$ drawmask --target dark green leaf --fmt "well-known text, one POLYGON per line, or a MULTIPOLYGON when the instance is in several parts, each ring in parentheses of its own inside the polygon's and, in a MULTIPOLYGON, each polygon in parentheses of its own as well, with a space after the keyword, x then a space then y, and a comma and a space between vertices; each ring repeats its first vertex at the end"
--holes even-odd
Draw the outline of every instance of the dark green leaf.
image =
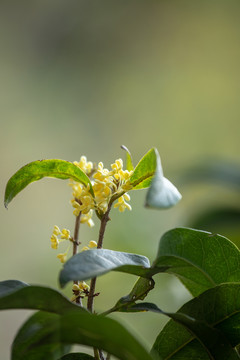
MULTIPOLYGON (((240 343, 240 283, 230 283, 228 284, 223 284, 208 290, 184 305, 175 315, 175 321, 182 322, 176 317, 185 314, 191 319, 196 319, 196 323, 206 325, 207 323, 210 328, 214 328, 222 333, 233 348, 240 343)), ((153 346, 153 351, 156 351, 162 359, 172 359, 176 360, 185 359, 209 359, 207 353, 201 354, 196 338, 200 336, 201 332, 208 334, 208 330, 203 327, 199 326, 200 334, 195 336, 191 334, 178 323, 172 320, 170 320, 158 336, 153 346)), ((231 358, 222 356, 222 360, 227 360, 231 358)), ((208 336, 211 340, 211 335, 208 336)), ((219 345, 220 350, 222 345, 219 345)))
POLYGON ((13 309, 29 309, 42 310, 58 314, 62 314, 68 311, 77 311, 86 312, 86 310, 70 302, 67 298, 57 291, 53 289, 45 287, 37 286, 32 286, 16 281, 6 281, 0 282, 0 310, 13 309), (15 287, 13 286, 15 282, 15 287))
POLYGON ((68 344, 61 342, 58 326, 60 316, 55 314, 51 314, 44 312, 38 312, 29 318, 24 324, 19 331, 14 340, 12 347, 12 353, 11 360, 41 360, 45 359, 50 360, 56 360, 63 355, 69 352, 70 348, 68 344))
POLYGON ((112 319, 101 316, 95 316, 97 315, 76 313, 74 314, 68 313, 61 318, 61 337, 65 342, 69 343, 69 342, 87 345, 99 348, 108 352, 123 360, 152 360, 152 358, 138 341, 121 325, 112 319))
POLYGON ((55 359, 55 357, 50 357, 52 351, 59 344, 81 344, 102 349, 114 355, 118 358, 124 360, 152 360, 152 358, 138 341, 121 325, 114 320, 101 316, 88 313, 75 312, 66 314, 61 316, 53 314, 43 313, 39 313, 29 319, 17 337, 17 342, 15 339, 14 352, 17 357, 11 360, 23 360, 21 359, 31 360, 35 359, 34 357, 24 357, 27 353, 36 355, 37 360, 46 357, 46 359, 55 359), (50 355, 46 355, 45 346, 50 355), (39 354, 43 354, 42 357, 37 357, 39 354))
MULTIPOLYGON (((166 315, 171 318, 176 322, 184 326, 192 336, 196 339, 202 344, 203 348, 201 349, 197 346, 198 353, 203 355, 203 357, 207 355, 207 359, 220 360, 226 359, 227 360, 235 360, 239 358, 236 352, 233 348, 230 343, 222 332, 212 326, 210 326, 202 320, 197 320, 187 314, 178 312, 179 313, 171 313, 165 312, 158 308, 155 304, 149 303, 141 303, 133 306, 128 310, 137 311, 151 311, 162 314, 166 315)), ((162 356, 161 349, 159 355, 162 356)), ((174 335, 177 336, 177 333, 174 335)), ((189 350, 188 355, 189 357, 189 350)))
POLYGON ((103 313, 106 314, 116 311, 127 312, 129 307, 131 313, 132 305, 138 300, 143 300, 147 295, 154 287, 155 283, 154 283, 153 279, 142 278, 140 277, 136 282, 131 292, 127 295, 123 297, 118 301, 114 307, 103 313))
POLYGON ((178 228, 169 231, 163 235, 161 239, 157 257, 152 266, 157 272, 158 267, 167 266, 166 272, 176 275, 194 296, 198 295, 209 288, 225 282, 236 282, 240 281, 240 253, 238 249, 233 243, 223 236, 217 235, 202 231, 184 228, 178 228))
POLYGON ((59 360, 91 360, 95 358, 87 354, 83 353, 70 353, 72 354, 67 354, 60 358, 59 360))
POLYGON ((108 272, 112 270, 133 274, 141 276, 146 274, 146 268, 150 268, 149 260, 144 256, 115 251, 104 249, 94 249, 79 253, 68 260, 64 265, 64 267, 60 273, 60 285, 63 287, 67 282, 72 280, 75 281, 79 280, 80 281, 90 279, 108 272))
POLYGON ((133 162, 132 161, 132 157, 130 152, 126 146, 122 145, 121 148, 126 151, 126 168, 129 172, 130 171, 134 170, 133 162))
POLYGON ((4 203, 6 207, 13 198, 28 185, 33 182, 41 179, 45 177, 51 177, 61 179, 73 179, 73 180, 81 183, 86 186, 89 186, 90 190, 93 196, 93 191, 91 183, 89 179, 85 173, 80 169, 72 163, 67 161, 55 159, 45 160, 35 161, 28 164, 23 167, 14 174, 9 180, 6 187, 5 194, 5 198, 4 203))

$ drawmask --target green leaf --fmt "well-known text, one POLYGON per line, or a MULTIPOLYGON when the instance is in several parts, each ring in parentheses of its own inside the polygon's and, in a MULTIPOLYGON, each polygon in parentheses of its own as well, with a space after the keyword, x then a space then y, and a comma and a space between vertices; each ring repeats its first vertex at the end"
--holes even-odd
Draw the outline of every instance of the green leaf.
POLYGON ((134 170, 134 171, 130 179, 131 183, 131 184, 135 189, 138 185, 138 189, 141 189, 146 187, 146 183, 143 181, 147 180, 153 176, 155 172, 156 168, 156 149, 154 148, 146 153, 143 157, 139 162, 134 170))
POLYGON ((44 359, 51 360, 56 360, 63 355, 69 352, 70 348, 68 344, 62 343, 59 334, 59 329, 55 326, 59 324, 59 320, 60 316, 55 314, 51 314, 44 312, 37 312, 26 321, 17 334, 12 345, 12 349, 11 360, 40 360, 44 359))
POLYGON ((67 282, 72 281, 80 281, 90 279, 104 274, 112 270, 116 271, 125 272, 136 275, 141 276, 141 275, 146 276, 146 268, 150 269, 150 264, 148 258, 140 255, 121 252, 104 249, 93 249, 91 250, 85 251, 78 254, 69 259, 64 265, 63 269, 60 273, 60 279, 59 279, 61 287, 65 286, 67 282))
MULTIPOLYGON (((128 310, 137 311, 152 311, 158 313, 163 314, 171 318, 176 322, 184 326, 193 337, 199 341, 203 345, 202 350, 197 346, 198 353, 203 355, 203 357, 207 355, 207 359, 220 360, 224 359, 233 360, 239 359, 238 355, 222 332, 215 328, 209 325, 201 319, 197 320, 187 314, 178 312, 179 313, 171 313, 165 312, 158 308, 155 304, 149 303, 141 303, 133 306, 128 310)), ((162 356, 161 349, 158 355, 162 356)), ((177 332, 174 336, 178 336, 177 332)), ((188 355, 189 357, 189 350, 188 355)))
POLYGON ((140 343, 121 325, 114 320, 93 314, 77 312, 65 314, 61 316, 53 314, 48 314, 40 312, 31 317, 24 326, 24 331, 20 330, 20 334, 15 342, 14 351, 19 356, 11 360, 20 360, 24 359, 28 360, 43 359, 44 355, 48 359, 55 359, 55 357, 50 357, 52 350, 59 344, 81 344, 102 349, 114 355, 118 358, 124 360, 151 360, 153 359, 140 343), (37 354, 36 358, 32 357, 23 357, 27 354, 37 354), (50 355, 46 356, 44 346, 47 347, 50 355))
POLYGON ((157 257, 152 266, 157 272, 158 267, 166 266, 166 272, 176 275, 192 294, 194 297, 208 289, 225 282, 236 282, 240 281, 240 253, 237 247, 231 241, 224 237, 219 235, 215 235, 207 232, 185 228, 178 228, 166 232, 161 239, 157 257))
POLYGON ((130 152, 126 146, 122 145, 121 148, 126 151, 126 168, 129 172, 130 171, 134 170, 133 162, 132 161, 132 157, 130 152))
POLYGON ((37 286, 33 286, 13 280, 0 282, 0 310, 15 309, 29 309, 42 310, 58 314, 62 314, 68 311, 77 311, 86 312, 86 310, 70 302, 67 298, 57 291, 53 289, 46 287, 37 286))
MULTIPOLYGON (((180 321, 176 316, 185 314, 190 318, 196 319, 197 324, 205 324, 221 332, 233 348, 240 343, 240 283, 229 283, 220 285, 208 290, 184 305, 175 315, 175 320, 180 321)), ((181 359, 194 359, 209 360, 207 353, 201 354, 198 342, 195 337, 185 329, 177 322, 170 320, 158 336, 153 346, 153 351, 157 352, 163 360, 168 359, 180 360, 181 359)), ((210 333, 199 326, 200 333, 206 331, 206 337, 210 333)), ((218 358, 223 360, 232 358, 223 355, 218 358)), ((221 351, 222 342, 218 347, 221 351)), ((208 338, 211 339, 211 334, 208 338)), ((222 340, 224 345, 224 338, 222 340)))
POLYGON ((123 360, 152 360, 152 358, 138 341, 121 325, 112 319, 101 316, 95 316, 97 315, 76 313, 74 314, 69 313, 60 318, 61 330, 61 337, 65 342, 69 343, 69 342, 87 345, 99 348, 108 352, 123 360))
POLYGON ((115 311, 124 312, 128 312, 129 307, 130 308, 129 312, 133 311, 132 310, 132 305, 138 300, 143 300, 147 295, 154 287, 155 283, 152 279, 142 278, 140 277, 136 282, 133 288, 129 294, 123 297, 118 301, 114 307, 107 311, 103 313, 105 315, 115 311))
POLYGON ((45 160, 35 161, 28 164, 23 167, 14 174, 9 180, 6 187, 5 194, 5 198, 4 203, 6 207, 14 197, 28 185, 33 182, 41 179, 45 177, 51 177, 61 179, 72 179, 77 182, 79 182, 86 186, 89 186, 90 192, 94 195, 91 183, 87 175, 80 169, 72 163, 67 161, 55 159, 45 160))
POLYGON ((67 354, 60 358, 59 360, 90 360, 95 358, 87 354, 83 353, 70 353, 72 354, 67 354))

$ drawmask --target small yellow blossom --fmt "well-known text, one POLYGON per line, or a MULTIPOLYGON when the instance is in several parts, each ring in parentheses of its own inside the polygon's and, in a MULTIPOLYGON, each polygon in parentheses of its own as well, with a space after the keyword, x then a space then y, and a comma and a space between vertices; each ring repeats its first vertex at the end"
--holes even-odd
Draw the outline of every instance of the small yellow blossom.
POLYGON ((97 242, 92 240, 91 240, 88 245, 89 248, 96 248, 97 246, 97 242))
POLYGON ((118 202, 114 205, 114 208, 117 208, 118 207, 120 212, 124 212, 126 210, 124 209, 132 210, 131 206, 127 203, 126 204, 125 198, 128 202, 130 200, 130 196, 128 194, 124 194, 124 195, 118 198, 118 202))
POLYGON ((84 246, 81 250, 81 252, 89 250, 89 247, 88 246, 84 246))
POLYGON ((61 239, 64 239, 69 240, 70 236, 70 231, 66 229, 63 229, 61 232, 61 239))
POLYGON ((61 234, 61 232, 58 226, 56 224, 54 227, 53 234, 56 235, 56 236, 61 234))
POLYGON ((88 290, 90 288, 88 284, 87 284, 83 281, 79 283, 79 288, 82 290, 88 290))
POLYGON ((51 239, 51 246, 53 249, 57 249, 58 247, 59 241, 56 235, 54 234, 52 234, 51 239))
POLYGON ((87 174, 90 174, 93 169, 93 164, 92 162, 88 162, 86 157, 84 156, 81 157, 79 162, 75 161, 74 160, 74 165, 78 166, 81 170, 87 174))
POLYGON ((67 252, 63 253, 61 253, 57 255, 57 258, 59 258, 61 262, 61 263, 65 263, 67 258, 67 252))
POLYGON ((91 208, 87 214, 82 214, 81 219, 80 217, 80 222, 83 223, 87 223, 87 224, 90 228, 94 226, 94 223, 92 219, 93 214, 93 210, 91 208))

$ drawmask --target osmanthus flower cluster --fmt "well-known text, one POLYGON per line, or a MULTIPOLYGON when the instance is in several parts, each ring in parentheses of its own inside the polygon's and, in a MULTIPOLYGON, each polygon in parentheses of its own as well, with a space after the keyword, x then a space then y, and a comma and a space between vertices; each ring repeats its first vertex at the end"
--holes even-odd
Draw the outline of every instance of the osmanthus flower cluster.
MULTIPOLYGON (((109 204, 113 196, 118 200, 116 204, 114 204, 114 208, 118 208, 121 213, 126 209, 130 210, 133 208, 126 202, 131 200, 127 190, 131 190, 130 178, 133 172, 134 171, 123 170, 123 159, 117 159, 111 166, 111 170, 106 169, 101 161, 97 166, 87 160, 86 156, 82 156, 79 162, 75 161, 72 163, 84 172, 91 182, 94 195, 90 192, 90 183, 86 186, 71 179, 69 184, 72 188, 72 193, 73 199, 70 201, 74 209, 73 214, 77 217, 80 215, 79 219, 80 223, 86 223, 90 228, 94 226, 94 223, 92 217, 95 210, 99 217, 106 213, 109 207, 109 204)), ((66 229, 60 231, 59 227, 55 225, 51 238, 51 245, 53 249, 58 249, 59 243, 68 240, 73 243, 73 239, 70 235, 70 231, 66 229)), ((66 251, 66 252, 58 254, 57 257, 62 263, 66 262, 69 249, 69 246, 66 251)), ((85 250, 94 247, 93 242, 89 242, 89 247, 82 248, 85 250)))
POLYGON ((90 178, 94 195, 91 194, 89 185, 86 187, 81 183, 73 181, 70 184, 73 191, 73 198, 71 202, 74 209, 74 215, 78 216, 80 212, 82 214, 80 222, 87 223, 91 228, 94 224, 92 220, 93 210, 95 210, 100 216, 107 212, 110 201, 113 197, 118 198, 118 203, 113 206, 117 207, 121 213, 126 209, 131 210, 131 206, 127 202, 131 197, 125 192, 131 189, 130 178, 133 172, 134 171, 123 170, 123 159, 117 159, 111 166, 111 170, 106 169, 101 161, 95 168, 92 162, 88 162, 86 157, 82 156, 79 162, 73 162, 78 167, 90 178))

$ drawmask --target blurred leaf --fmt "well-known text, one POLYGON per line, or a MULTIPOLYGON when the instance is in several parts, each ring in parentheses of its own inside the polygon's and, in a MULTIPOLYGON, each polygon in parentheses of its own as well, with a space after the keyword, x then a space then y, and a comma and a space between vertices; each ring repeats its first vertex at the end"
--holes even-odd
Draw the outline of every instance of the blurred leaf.
POLYGON ((196 296, 202 292, 219 284, 226 282, 236 282, 240 281, 240 253, 237 247, 231 241, 224 237, 219 235, 215 235, 207 232, 185 228, 178 228, 166 232, 162 237, 160 243, 157 257, 152 266, 153 270, 165 266, 167 267, 166 272, 176 275, 192 294, 196 296))
MULTIPOLYGON (((24 359, 28 360, 43 359, 45 355, 47 359, 55 359, 55 352, 53 357, 52 353, 53 349, 58 348, 59 344, 81 344, 102 349, 114 355, 118 358, 124 360, 152 360, 152 358, 138 341, 121 325, 114 320, 104 317, 88 313, 75 312, 66 314, 62 316, 40 312, 31 317, 19 332, 14 342, 14 353, 16 356, 11 360, 20 360, 24 359), (28 357, 24 357, 27 353, 31 354, 28 357)), ((62 355, 64 354, 60 354, 57 359, 62 355)))
POLYGON ((240 185, 240 168, 239 164, 233 164, 233 163, 216 160, 212 160, 202 163, 198 164, 182 172, 180 176, 181 183, 186 184, 197 182, 212 182, 221 184, 226 185, 231 187, 234 186, 239 189, 240 185))
POLYGON ((129 172, 130 171, 134 170, 133 162, 132 161, 132 157, 130 152, 126 146, 122 145, 121 148, 126 151, 126 168, 129 172))
POLYGON ((140 255, 121 252, 104 249, 93 249, 91 250, 85 251, 78 254, 69 259, 64 265, 63 269, 60 273, 60 279, 59 279, 61 287, 65 286, 67 282, 72 280, 75 281, 79 280, 80 281, 90 279, 108 272, 113 270, 138 275, 138 276, 145 275, 145 269, 150 268, 150 264, 148 258, 140 255))
POLYGON ((59 329, 55 326, 59 324, 59 315, 42 312, 38 312, 30 317, 19 330, 14 340, 12 347, 12 353, 11 360, 40 360, 44 359, 51 360, 56 360, 63 355, 69 352, 70 348, 68 344, 62 344, 59 334, 59 329))
POLYGON ((65 355, 58 360, 90 360, 95 358, 87 354, 83 353, 72 353, 70 354, 65 355))
MULTIPOLYGON (((203 332, 206 336, 204 342, 209 334, 209 339, 215 340, 211 336, 210 330, 203 327, 207 324, 219 331, 216 335, 216 343, 218 339, 219 332, 221 332, 233 348, 240 343, 240 283, 231 283, 227 284, 223 284, 208 290, 184 305, 174 316, 175 321, 170 320, 158 336, 153 346, 152 352, 156 351, 162 359, 172 359, 176 360, 185 359, 195 359, 208 360, 209 356, 205 353, 201 354, 199 345, 196 339, 199 335, 195 332, 195 336, 181 326, 179 323, 183 324, 182 320, 184 314, 189 316, 189 331, 193 331, 190 326, 194 326, 194 321, 190 320, 196 318, 200 333, 203 332)), ((222 346, 226 341, 220 335, 219 352, 220 359, 231 359, 230 355, 221 356, 222 346)), ((173 314, 169 314, 173 319, 173 314)))
POLYGON ((197 217, 190 222, 191 226, 191 227, 204 230, 220 229, 233 228, 240 228, 240 209, 230 208, 224 207, 226 208, 216 208, 204 211, 197 215, 197 217))
POLYGON ((6 280, 0 282, 0 299, 2 296, 6 296, 18 290, 26 287, 30 285, 26 283, 16 280, 6 280))
POLYGON ((5 198, 4 203, 6 207, 14 197, 28 185, 33 182, 41 179, 45 177, 51 177, 61 179, 73 179, 73 180, 81 183, 86 186, 88 185, 92 194, 93 194, 92 186, 90 181, 86 174, 80 169, 72 163, 67 161, 61 160, 53 159, 51 160, 47 160, 35 161, 28 164, 23 167, 14 174, 9 180, 6 187, 5 194, 5 198))
POLYGON ((72 303, 67 298, 57 291, 53 289, 45 287, 36 286, 32 286, 13 280, 0 282, 0 310, 13 309, 29 309, 42 310, 58 314, 62 314, 67 311, 77 311, 86 312, 86 310, 72 303))

